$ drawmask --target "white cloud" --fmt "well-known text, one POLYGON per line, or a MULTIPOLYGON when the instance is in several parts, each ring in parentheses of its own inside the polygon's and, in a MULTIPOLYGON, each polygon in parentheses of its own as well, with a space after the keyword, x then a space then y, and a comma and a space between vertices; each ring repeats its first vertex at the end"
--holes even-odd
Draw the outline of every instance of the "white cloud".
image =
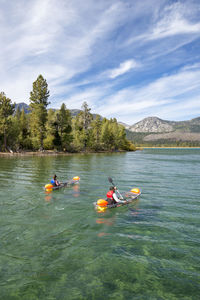
POLYGON ((107 118, 115 117, 120 121, 130 124, 130 125, 146 117, 154 115, 169 120, 177 120, 184 119, 184 116, 194 114, 200 109, 199 95, 200 91, 200 72, 198 68, 194 68, 194 65, 187 66, 187 69, 183 68, 178 71, 177 73, 163 77, 153 81, 145 86, 130 86, 116 92, 113 88, 112 84, 108 83, 102 87, 98 86, 81 89, 78 92, 74 91, 71 96, 67 97, 65 103, 68 108, 80 108, 83 102, 86 101, 91 108, 93 113, 98 113, 107 118))
POLYGON ((130 47, 132 44, 139 51, 144 51, 143 55, 146 54, 146 61, 150 60, 155 59, 160 56, 164 56, 168 54, 176 51, 186 45, 200 38, 200 26, 199 17, 195 18, 196 14, 198 17, 199 7, 191 4, 191 5, 187 2, 183 3, 177 2, 173 4, 165 6, 163 10, 159 5, 155 11, 156 12, 153 16, 152 19, 147 25, 143 31, 138 34, 131 35, 127 40, 122 46, 130 47))
POLYGON ((9 18, 4 17, 0 18, 0 50, 0 75, 1 89, 6 89, 5 92, 11 94, 14 101, 25 101, 28 96, 23 88, 26 83, 28 77, 32 83, 40 73, 44 75, 49 83, 49 79, 53 88, 52 92, 55 96, 54 88, 58 85, 62 84, 74 76, 86 71, 92 66, 93 60, 99 59, 95 53, 94 48, 107 39, 114 29, 116 29, 125 17, 124 8, 124 4, 118 1, 116 3, 104 1, 97 5, 92 1, 88 0, 84 5, 78 1, 71 2, 50 0, 39 1, 39 0, 25 2, 21 0, 16 7, 8 3, 3 7, 4 11, 4 15, 9 15, 9 18), (19 77, 22 83, 19 85, 19 77), (15 94, 16 90, 20 91, 15 94), (10 93, 11 89, 14 92, 10 93))
POLYGON ((164 12, 165 14, 163 18, 157 23, 155 27, 149 35, 148 38, 149 40, 164 38, 180 34, 200 34, 200 23, 192 23, 185 19, 182 13, 182 10, 183 6, 179 4, 175 4, 167 8, 164 12))
POLYGON ((121 65, 117 68, 113 69, 109 71, 109 77, 113 79, 119 76, 128 72, 132 69, 139 67, 139 62, 138 64, 135 60, 131 59, 130 60, 126 60, 125 62, 119 64, 121 65))
MULTIPOLYGON (((133 123, 135 118, 141 118, 155 112, 164 116, 173 112, 173 107, 178 107, 178 102, 187 105, 194 95, 199 96, 199 54, 194 50, 197 45, 195 43, 200 36, 199 8, 191 1, 177 2, 170 6, 166 0, 123 1, 103 0, 97 2, 93 0, 79 1, 32 0, 28 1, 18 0, 15 4, 4 0, 1 5, 0 20, 0 78, 1 88, 12 101, 29 103, 29 96, 33 83, 39 74, 43 75, 49 84, 51 107, 60 107, 61 102, 65 102, 68 108, 80 108, 83 101, 87 101, 93 111, 108 117, 116 117, 121 121, 133 123), (181 65, 186 65, 175 74, 175 71, 181 65), (185 46, 190 43, 192 44, 189 50, 185 46), (113 70, 111 66, 116 66, 113 70)), ((188 110, 193 111, 198 107, 193 100, 193 109, 188 105, 188 110)), ((177 111, 177 116, 181 114, 177 111)))
POLYGON ((193 107, 193 112, 198 111, 200 107, 200 103, 195 99, 194 94, 199 100, 200 88, 200 73, 199 69, 194 70, 192 65, 190 70, 188 65, 188 70, 181 69, 180 71, 175 74, 163 77, 152 82, 146 86, 136 87, 130 87, 122 90, 108 97, 104 98, 104 103, 98 109, 99 113, 109 118, 116 116, 121 121, 132 124, 139 120, 142 115, 148 116, 158 114, 166 119, 170 119, 170 115, 174 117, 174 108, 179 106, 179 112, 177 112, 177 117, 181 115, 184 116, 185 112, 185 107, 193 107), (190 105, 191 93, 193 100, 192 105, 190 105))

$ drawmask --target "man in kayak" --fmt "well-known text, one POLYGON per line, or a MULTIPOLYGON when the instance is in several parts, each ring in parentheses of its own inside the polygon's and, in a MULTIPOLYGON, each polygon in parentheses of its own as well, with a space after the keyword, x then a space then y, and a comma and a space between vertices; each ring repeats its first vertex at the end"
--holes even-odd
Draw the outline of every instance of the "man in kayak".
POLYGON ((107 194, 107 197, 108 205, 112 205, 118 203, 125 203, 127 202, 118 198, 115 192, 117 189, 116 187, 112 186, 111 186, 107 194))
POLYGON ((57 179, 57 175, 55 174, 53 178, 52 182, 54 186, 60 186, 60 183, 57 179))

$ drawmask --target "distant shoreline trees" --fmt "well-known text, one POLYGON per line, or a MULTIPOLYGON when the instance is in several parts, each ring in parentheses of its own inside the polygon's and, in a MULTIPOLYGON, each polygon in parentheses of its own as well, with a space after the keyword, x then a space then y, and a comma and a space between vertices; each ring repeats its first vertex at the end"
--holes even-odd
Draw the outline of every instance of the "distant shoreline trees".
POLYGON ((47 82, 40 74, 37 79, 33 83, 33 88, 30 94, 30 113, 26 115, 23 109, 14 111, 15 104, 12 104, 11 100, 7 98, 4 92, 0 92, 0 152, 8 151, 11 149, 16 152, 27 151, 49 150, 71 152, 78 152, 121 151, 134 151, 135 147, 126 137, 125 129, 122 125, 118 124, 116 119, 109 119, 103 118, 102 120, 98 114, 95 118, 90 111, 87 102, 83 103, 81 112, 73 118, 63 102, 59 110, 55 110, 51 109, 47 110, 47 106, 51 103, 48 100, 50 94, 47 82))
POLYGON ((0 96, 0 134, 2 134, 3 142, 3 151, 6 151, 7 147, 7 138, 11 124, 11 117, 14 111, 14 108, 15 104, 12 104, 10 99, 6 97, 5 93, 1 91, 0 96))

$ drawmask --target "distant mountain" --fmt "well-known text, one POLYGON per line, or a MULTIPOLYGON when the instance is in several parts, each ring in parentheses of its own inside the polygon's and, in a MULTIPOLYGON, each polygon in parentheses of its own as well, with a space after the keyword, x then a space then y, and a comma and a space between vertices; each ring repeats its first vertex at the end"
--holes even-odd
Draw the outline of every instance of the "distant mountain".
POLYGON ((133 132, 169 132, 173 131, 173 127, 175 124, 175 122, 162 120, 157 117, 148 117, 137 123, 129 127, 129 130, 133 132))
POLYGON ((157 117, 148 117, 139 122, 136 123, 128 128, 131 132, 150 133, 157 133, 172 132, 176 131, 187 132, 200 132, 200 117, 191 120, 185 121, 171 121, 163 120, 157 117))
POLYGON ((25 113, 29 113, 30 112, 29 109, 29 105, 26 105, 28 104, 21 102, 23 103, 19 103, 15 105, 15 112, 19 106, 20 112, 23 108, 25 113))
POLYGON ((193 142, 197 141, 200 142, 200 133, 184 132, 169 132, 171 133, 155 134, 149 134, 148 136, 144 137, 143 141, 148 142, 148 141, 150 142, 162 140, 176 141, 180 141, 184 142, 189 141, 193 142))
MULTIPOLYGON (((25 112, 26 113, 30 113, 29 109, 29 105, 26 105, 28 104, 21 102, 23 103, 19 103, 15 105, 15 112, 19 106, 20 112, 23 108, 25 112)), ((71 109, 70 112, 72 117, 74 117, 80 113, 82 111, 79 109, 71 109)), ((95 120, 97 116, 100 116, 100 119, 103 119, 103 117, 97 114, 92 114, 95 120)), ((57 109, 52 109, 55 110, 57 109)))
POLYGON ((70 112, 72 117, 76 116, 77 115, 82 111, 78 109, 71 109, 70 112))
POLYGON ((127 124, 122 122, 118 122, 119 124, 124 126, 126 129, 130 129, 130 125, 127 124))
POLYGON ((140 144, 149 143, 153 144, 157 143, 161 143, 186 142, 191 142, 196 143, 194 142, 200 143, 200 117, 191 120, 185 121, 168 121, 155 117, 148 117, 137 123, 131 126, 126 130, 128 138, 134 142, 140 144))

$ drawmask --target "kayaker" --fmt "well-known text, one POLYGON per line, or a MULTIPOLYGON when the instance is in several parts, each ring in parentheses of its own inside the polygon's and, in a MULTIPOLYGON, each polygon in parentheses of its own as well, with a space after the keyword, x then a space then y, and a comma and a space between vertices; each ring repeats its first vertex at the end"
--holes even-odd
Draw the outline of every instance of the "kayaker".
POLYGON ((126 201, 124 200, 119 199, 116 194, 115 192, 117 189, 116 187, 112 186, 111 186, 107 194, 107 200, 109 205, 110 205, 118 203, 126 203, 126 201))
POLYGON ((60 186, 60 183, 57 179, 57 175, 55 174, 53 178, 53 185, 56 186, 60 186))

